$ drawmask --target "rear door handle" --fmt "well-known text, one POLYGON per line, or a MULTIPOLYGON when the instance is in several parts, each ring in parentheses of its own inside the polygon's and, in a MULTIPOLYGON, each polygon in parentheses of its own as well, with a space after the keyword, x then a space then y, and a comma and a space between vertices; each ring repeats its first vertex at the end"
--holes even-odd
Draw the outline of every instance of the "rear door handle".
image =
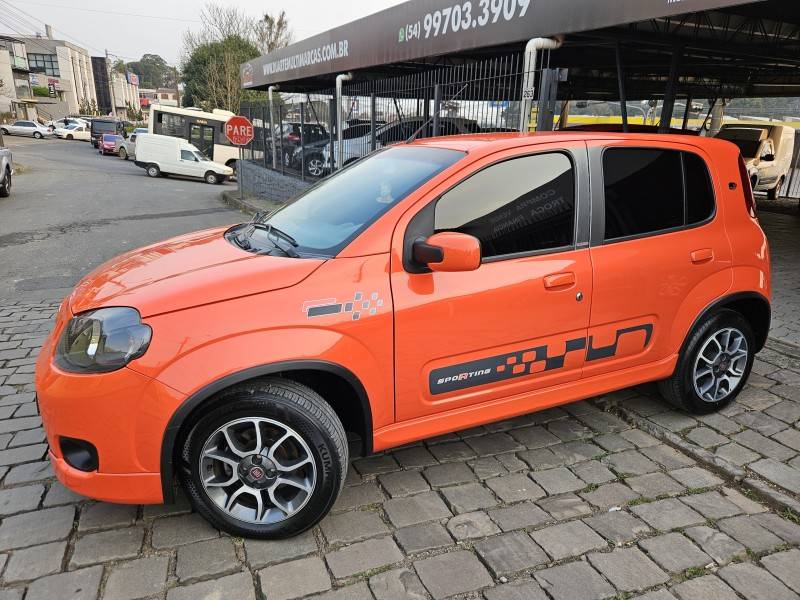
POLYGON ((543 280, 545 289, 561 289, 575 285, 576 281, 575 274, 572 272, 562 272, 545 276, 543 280))
POLYGON ((701 249, 695 250, 690 253, 691 261, 696 264, 701 263, 707 262, 713 260, 714 256, 713 248, 708 248, 701 249))

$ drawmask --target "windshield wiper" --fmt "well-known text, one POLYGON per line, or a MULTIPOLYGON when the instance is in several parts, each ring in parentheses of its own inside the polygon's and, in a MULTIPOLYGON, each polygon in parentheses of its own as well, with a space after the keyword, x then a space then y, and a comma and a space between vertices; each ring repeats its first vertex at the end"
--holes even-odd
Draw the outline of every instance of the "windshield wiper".
POLYGON ((269 240, 289 257, 296 258, 301 257, 295 249, 299 244, 293 237, 268 223, 252 222, 249 225, 254 229, 259 229, 265 231, 269 240))

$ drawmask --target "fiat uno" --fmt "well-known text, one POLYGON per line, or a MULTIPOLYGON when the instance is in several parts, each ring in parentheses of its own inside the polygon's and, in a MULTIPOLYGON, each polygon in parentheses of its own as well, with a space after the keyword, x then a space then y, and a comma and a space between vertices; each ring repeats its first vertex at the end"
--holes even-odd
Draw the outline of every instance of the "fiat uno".
POLYGON ((170 503, 177 477, 197 511, 217 527, 237 536, 283 538, 309 529, 329 511, 343 486, 350 452, 365 454, 656 380, 665 399, 688 411, 703 414, 723 407, 741 391, 769 331, 771 294, 768 243, 757 221, 752 191, 737 148, 729 142, 691 136, 562 132, 535 135, 493 134, 428 139, 383 149, 322 181, 279 210, 238 225, 189 234, 124 254, 87 275, 64 301, 36 366, 36 389, 56 475, 68 488, 87 496, 118 503, 170 503))

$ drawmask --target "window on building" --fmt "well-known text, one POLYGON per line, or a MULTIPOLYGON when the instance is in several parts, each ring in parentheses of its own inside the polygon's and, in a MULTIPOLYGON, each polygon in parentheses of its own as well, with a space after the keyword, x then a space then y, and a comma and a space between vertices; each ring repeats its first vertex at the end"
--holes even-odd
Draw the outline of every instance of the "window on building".
POLYGON ((507 160, 483 169, 443 195, 437 204, 435 216, 435 231, 458 231, 475 236, 481 241, 483 258, 572 246, 574 241, 575 199, 574 170, 570 159, 563 153, 546 153, 507 160))
POLYGON ((29 68, 33 71, 38 72, 42 72, 49 76, 60 77, 60 74, 57 56, 50 54, 41 54, 29 53, 28 56, 29 68))
POLYGON ((611 240, 668 230, 704 221, 714 213, 714 201, 710 178, 705 162, 696 154, 652 148, 610 148, 604 152, 603 163, 605 183, 605 240, 611 240))

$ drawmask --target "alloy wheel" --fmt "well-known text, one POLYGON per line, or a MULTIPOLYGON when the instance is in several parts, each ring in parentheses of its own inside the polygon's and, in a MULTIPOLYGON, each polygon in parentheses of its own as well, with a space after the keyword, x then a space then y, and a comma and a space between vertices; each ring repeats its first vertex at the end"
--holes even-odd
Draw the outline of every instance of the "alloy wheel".
POLYGON ((746 370, 749 354, 747 341, 743 333, 735 328, 725 328, 715 332, 706 340, 696 358, 693 373, 694 390, 700 398, 706 402, 715 403, 725 399, 729 395, 738 387, 744 376, 746 370))
POLYGON ((308 172, 311 176, 318 177, 322 176, 323 172, 323 161, 317 158, 313 158, 307 163, 307 168, 308 172))
POLYGON ((316 464, 308 445, 295 430, 275 420, 261 417, 235 419, 217 428, 205 441, 199 459, 200 478, 205 492, 218 509, 235 519, 249 523, 272 524, 287 519, 302 509, 311 497, 317 482, 316 464))

